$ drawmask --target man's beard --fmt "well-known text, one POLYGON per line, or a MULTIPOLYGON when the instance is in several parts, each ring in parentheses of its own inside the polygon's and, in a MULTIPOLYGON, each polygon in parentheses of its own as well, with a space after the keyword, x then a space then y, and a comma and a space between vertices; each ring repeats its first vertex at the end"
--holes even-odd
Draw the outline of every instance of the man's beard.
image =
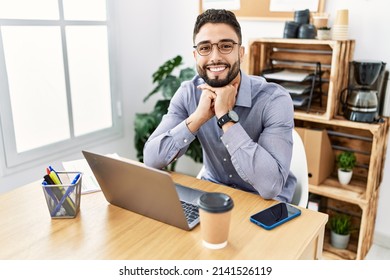
MULTIPOLYGON (((240 69, 240 64, 238 59, 233 65, 230 69, 225 79, 219 79, 219 77, 218 76, 212 79, 207 76, 207 71, 206 67, 210 66, 210 64, 207 65, 203 67, 203 68, 198 65, 197 66, 197 70, 199 75, 206 83, 212 87, 223 87, 227 85, 233 81, 239 73, 240 69)), ((221 65, 221 63, 218 63, 214 65, 221 65)), ((226 66, 230 66, 231 65, 225 64, 226 66)))

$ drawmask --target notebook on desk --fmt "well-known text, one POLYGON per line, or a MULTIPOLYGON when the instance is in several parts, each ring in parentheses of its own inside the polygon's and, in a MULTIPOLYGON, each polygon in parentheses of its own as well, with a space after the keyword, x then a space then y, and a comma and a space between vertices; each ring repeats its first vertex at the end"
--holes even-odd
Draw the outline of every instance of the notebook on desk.
POLYGON ((148 167, 139 162, 128 159, 117 159, 102 155, 86 151, 82 151, 88 163, 96 178, 107 201, 112 204, 148 217, 177 227, 186 230, 191 230, 199 223, 199 219, 197 205, 197 201, 203 191, 194 189, 180 185, 174 183, 169 173, 163 171, 148 167))

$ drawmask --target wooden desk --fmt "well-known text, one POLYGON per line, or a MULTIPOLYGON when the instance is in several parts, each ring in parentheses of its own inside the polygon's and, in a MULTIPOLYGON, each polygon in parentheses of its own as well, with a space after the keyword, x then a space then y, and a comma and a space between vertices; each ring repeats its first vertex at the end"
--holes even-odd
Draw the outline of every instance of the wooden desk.
POLYGON ((301 216, 271 231, 264 230, 249 221, 249 216, 274 203, 273 201, 266 201, 258 196, 180 174, 173 174, 174 180, 181 184, 209 191, 225 192, 231 196, 235 203, 232 214, 231 226, 228 246, 219 250, 212 250, 204 248, 201 243, 200 226, 189 232, 159 222, 109 204, 101 192, 82 195, 80 211, 75 219, 51 219, 39 181, 4 194, 0 196, 0 259, 140 259, 276 259, 321 259, 323 246, 324 230, 328 215, 303 208, 301 216))

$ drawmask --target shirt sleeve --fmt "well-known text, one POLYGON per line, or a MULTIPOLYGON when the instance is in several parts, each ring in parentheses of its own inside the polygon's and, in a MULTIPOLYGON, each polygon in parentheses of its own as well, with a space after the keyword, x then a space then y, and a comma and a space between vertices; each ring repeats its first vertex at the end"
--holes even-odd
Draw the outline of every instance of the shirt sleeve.
POLYGON ((172 99, 167 114, 163 116, 162 120, 156 129, 151 135, 145 144, 143 153, 144 155, 144 163, 148 166, 160 169, 165 167, 175 160, 182 156, 186 151, 191 142, 194 141, 195 137, 188 128, 185 121, 188 115, 184 105, 183 96, 180 89, 172 99))
POLYGON ((293 121, 293 109, 290 101, 287 96, 279 96, 270 101, 264 114, 265 125, 260 137, 257 142, 251 139, 240 123, 234 124, 222 137, 222 141, 231 156, 232 163, 240 177, 255 188, 262 197, 270 200, 280 194, 286 182, 288 176, 292 153, 292 130, 294 126, 293 121))

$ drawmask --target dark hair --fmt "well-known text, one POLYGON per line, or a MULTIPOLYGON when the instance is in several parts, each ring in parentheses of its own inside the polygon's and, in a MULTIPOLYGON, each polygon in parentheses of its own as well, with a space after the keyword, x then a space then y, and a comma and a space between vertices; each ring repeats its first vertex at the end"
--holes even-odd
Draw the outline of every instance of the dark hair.
POLYGON ((195 42, 195 37, 199 32, 199 31, 204 24, 209 23, 224 23, 230 25, 235 31, 238 37, 239 41, 238 43, 240 44, 242 43, 242 39, 241 28, 239 23, 236 18, 235 14, 233 12, 222 9, 209 9, 204 12, 198 16, 194 27, 193 35, 193 39, 195 42))

